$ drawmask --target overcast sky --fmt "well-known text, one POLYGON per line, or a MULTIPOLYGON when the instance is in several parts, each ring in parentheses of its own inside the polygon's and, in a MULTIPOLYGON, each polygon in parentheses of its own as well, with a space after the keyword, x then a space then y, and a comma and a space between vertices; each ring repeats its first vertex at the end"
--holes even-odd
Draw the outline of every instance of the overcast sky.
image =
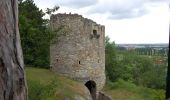
POLYGON ((56 5, 60 6, 60 9, 56 12, 59 13, 77 13, 82 15, 87 18, 89 18, 95 21, 100 24, 105 25, 105 34, 109 36, 111 40, 111 41, 115 41, 117 43, 168 43, 169 33, 169 15, 170 17, 169 11, 170 13, 169 6, 169 0, 34 0, 38 7, 42 9, 49 8, 51 8, 56 5))

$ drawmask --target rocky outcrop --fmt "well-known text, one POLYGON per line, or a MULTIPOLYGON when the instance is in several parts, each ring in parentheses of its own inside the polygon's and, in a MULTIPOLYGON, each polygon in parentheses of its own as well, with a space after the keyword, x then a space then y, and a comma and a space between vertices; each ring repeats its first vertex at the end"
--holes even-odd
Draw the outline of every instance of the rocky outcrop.
POLYGON ((98 100, 111 100, 111 98, 103 93, 101 92, 99 92, 98 96, 98 100))

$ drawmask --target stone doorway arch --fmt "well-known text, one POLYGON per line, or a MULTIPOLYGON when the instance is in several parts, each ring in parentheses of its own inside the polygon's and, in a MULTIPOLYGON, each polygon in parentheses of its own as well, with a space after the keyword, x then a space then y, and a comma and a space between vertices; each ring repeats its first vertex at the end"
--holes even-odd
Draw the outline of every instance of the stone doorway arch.
POLYGON ((91 80, 90 80, 86 82, 85 85, 88 89, 91 95, 92 99, 92 100, 96 100, 96 85, 95 81, 91 80))

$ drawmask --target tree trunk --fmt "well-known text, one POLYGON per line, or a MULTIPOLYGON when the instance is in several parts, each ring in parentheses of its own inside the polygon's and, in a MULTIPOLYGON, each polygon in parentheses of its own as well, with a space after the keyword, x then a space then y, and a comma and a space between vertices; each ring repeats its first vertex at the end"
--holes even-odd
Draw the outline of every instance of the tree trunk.
POLYGON ((25 77, 24 67, 22 51, 20 41, 20 39, 18 27, 18 0, 0 0, 0 100, 27 100, 27 91, 25 77))

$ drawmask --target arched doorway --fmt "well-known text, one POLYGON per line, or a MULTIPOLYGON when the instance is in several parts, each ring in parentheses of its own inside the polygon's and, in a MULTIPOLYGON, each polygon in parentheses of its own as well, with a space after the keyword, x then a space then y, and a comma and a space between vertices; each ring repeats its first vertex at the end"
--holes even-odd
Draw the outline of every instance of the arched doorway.
POLYGON ((96 100, 96 83, 94 81, 90 80, 91 81, 87 81, 85 84, 85 85, 88 89, 90 92, 92 99, 92 100, 96 100))

